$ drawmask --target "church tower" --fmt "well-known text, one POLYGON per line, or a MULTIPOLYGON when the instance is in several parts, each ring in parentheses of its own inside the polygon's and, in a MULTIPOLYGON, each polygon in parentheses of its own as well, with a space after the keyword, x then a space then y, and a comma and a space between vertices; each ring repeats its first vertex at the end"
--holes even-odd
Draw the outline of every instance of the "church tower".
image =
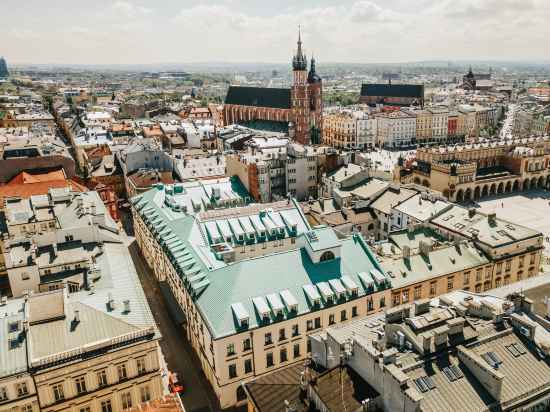
POLYGON ((322 91, 322 78, 316 73, 315 60, 312 56, 310 65, 310 69, 307 80, 308 84, 309 100, 309 110, 310 108, 309 119, 310 143, 313 144, 318 144, 322 143, 322 114, 323 110, 322 91))
POLYGON ((298 38, 297 49, 292 61, 293 73, 293 82, 291 92, 292 109, 294 122, 294 139, 300 143, 305 144, 310 144, 310 135, 309 131, 310 125, 310 100, 308 83, 307 60, 302 48, 301 34, 299 29, 298 38))

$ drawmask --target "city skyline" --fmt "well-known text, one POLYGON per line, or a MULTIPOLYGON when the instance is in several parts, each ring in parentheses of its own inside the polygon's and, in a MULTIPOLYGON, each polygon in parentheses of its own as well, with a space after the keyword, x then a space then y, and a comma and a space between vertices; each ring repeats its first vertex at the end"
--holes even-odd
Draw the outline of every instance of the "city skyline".
POLYGON ((417 61, 457 60, 543 61, 543 44, 550 32, 544 22, 550 17, 550 5, 542 0, 520 1, 516 0, 475 2, 471 0, 445 1, 421 0, 413 5, 403 0, 347 0, 336 5, 328 1, 302 2, 298 6, 286 0, 269 5, 250 0, 221 0, 214 2, 179 2, 168 0, 158 6, 135 0, 109 2, 101 1, 83 6, 61 0, 56 8, 47 8, 39 2, 32 1, 12 7, 8 3, 3 36, 5 45, 0 52, 12 64, 159 64, 172 62, 193 63, 225 62, 238 63, 285 63, 291 57, 294 46, 297 26, 301 24, 307 55, 316 54, 321 62, 372 63, 393 63, 417 61))

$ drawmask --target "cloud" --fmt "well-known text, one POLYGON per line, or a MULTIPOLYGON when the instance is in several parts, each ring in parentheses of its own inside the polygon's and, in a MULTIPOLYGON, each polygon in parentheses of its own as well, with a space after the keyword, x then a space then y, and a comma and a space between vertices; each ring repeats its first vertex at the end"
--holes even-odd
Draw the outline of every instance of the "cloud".
POLYGON ((351 8, 351 20, 354 22, 386 22, 395 21, 398 17, 397 13, 387 9, 382 8, 377 4, 371 1, 365 0, 355 2, 351 8))
POLYGON ((116 16, 127 18, 136 18, 146 16, 152 13, 151 9, 141 6, 136 5, 127 1, 117 1, 109 8, 110 12, 116 16))

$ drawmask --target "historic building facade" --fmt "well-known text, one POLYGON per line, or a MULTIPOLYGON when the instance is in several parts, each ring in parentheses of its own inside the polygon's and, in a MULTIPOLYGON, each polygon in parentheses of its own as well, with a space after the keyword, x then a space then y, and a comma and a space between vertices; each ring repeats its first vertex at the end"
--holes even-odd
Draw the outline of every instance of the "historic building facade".
POLYGON ((500 142, 431 148, 419 148, 416 155, 416 164, 408 169, 398 166, 395 171, 395 178, 403 182, 411 182, 423 185, 439 191, 449 200, 459 202, 479 199, 491 195, 531 189, 550 187, 550 141, 548 137, 510 140, 505 143, 500 142))
POLYGON ((230 86, 226 97, 222 115, 224 125, 236 123, 279 131, 288 131, 297 142, 304 144, 321 144, 322 126, 322 78, 316 73, 315 58, 311 58, 309 72, 306 56, 302 49, 301 37, 299 34, 297 51, 292 60, 293 76, 293 82, 291 88, 267 88, 230 86))

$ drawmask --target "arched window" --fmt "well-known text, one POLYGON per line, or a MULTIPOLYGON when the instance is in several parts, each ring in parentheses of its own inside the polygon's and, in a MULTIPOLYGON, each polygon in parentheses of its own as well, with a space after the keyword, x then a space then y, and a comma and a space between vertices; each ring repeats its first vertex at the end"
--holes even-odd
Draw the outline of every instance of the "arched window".
POLYGON ((335 257, 334 253, 330 251, 327 251, 323 253, 320 258, 320 262, 331 260, 335 259, 335 257))

